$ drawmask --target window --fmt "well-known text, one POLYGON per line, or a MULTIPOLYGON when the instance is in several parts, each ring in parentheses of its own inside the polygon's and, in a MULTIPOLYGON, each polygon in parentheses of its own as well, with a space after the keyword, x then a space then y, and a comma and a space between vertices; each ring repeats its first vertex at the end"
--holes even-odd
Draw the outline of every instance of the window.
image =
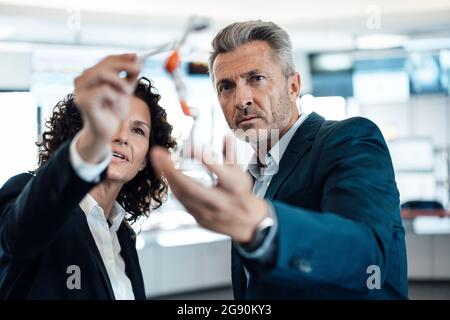
POLYGON ((37 139, 37 106, 34 98, 32 94, 28 92, 8 92, 4 93, 0 93, 0 148, 2 156, 0 171, 0 187, 11 177, 20 173, 35 169, 37 162, 37 148, 34 143, 37 139))

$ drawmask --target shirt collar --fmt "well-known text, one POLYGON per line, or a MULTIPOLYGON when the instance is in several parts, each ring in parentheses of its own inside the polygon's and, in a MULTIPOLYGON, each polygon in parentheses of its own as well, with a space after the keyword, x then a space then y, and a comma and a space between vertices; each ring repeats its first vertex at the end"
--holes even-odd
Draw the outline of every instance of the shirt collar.
MULTIPOLYGON (((105 218, 103 210, 94 198, 89 194, 87 194, 80 203, 80 207, 86 215, 94 214, 95 210, 98 210, 99 214, 98 215, 99 218, 105 220, 105 218)), ((111 225, 110 229, 112 229, 115 233, 118 230, 125 216, 125 211, 123 207, 116 201, 115 201, 113 205, 109 219, 111 225)))
POLYGON ((303 122, 307 119, 308 115, 302 112, 299 117, 293 125, 289 129, 280 139, 270 150, 265 157, 265 161, 267 165, 265 168, 261 167, 257 164, 257 153, 255 152, 252 157, 248 166, 248 170, 255 179, 260 180, 262 176, 269 175, 273 175, 277 173, 280 161, 289 144, 293 136, 303 122))
MULTIPOLYGON (((307 116, 305 113, 301 113, 301 114, 294 124, 291 127, 270 150, 268 153, 275 161, 278 166, 279 164, 281 159, 287 147, 293 136, 302 123, 306 120, 307 116)), ((267 156, 266 154, 266 158, 267 160, 267 156)))

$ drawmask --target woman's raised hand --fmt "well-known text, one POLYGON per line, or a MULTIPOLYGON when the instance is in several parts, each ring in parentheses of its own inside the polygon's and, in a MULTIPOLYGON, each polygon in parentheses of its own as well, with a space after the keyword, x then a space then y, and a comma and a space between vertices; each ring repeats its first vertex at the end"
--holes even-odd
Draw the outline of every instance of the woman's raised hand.
POLYGON ((83 158, 89 162, 96 163, 100 161, 104 155, 107 148, 118 129, 128 110, 130 98, 134 91, 138 77, 143 65, 135 54, 124 54, 120 55, 112 55, 103 59, 94 66, 86 70, 75 79, 75 103, 82 115, 83 119, 83 127, 77 148, 83 158), (120 76, 125 73, 125 77, 120 76))

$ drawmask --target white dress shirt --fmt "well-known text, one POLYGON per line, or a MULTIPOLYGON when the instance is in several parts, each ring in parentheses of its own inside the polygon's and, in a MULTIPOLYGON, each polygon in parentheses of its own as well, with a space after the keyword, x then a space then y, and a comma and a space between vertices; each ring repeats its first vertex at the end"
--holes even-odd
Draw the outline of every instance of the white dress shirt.
MULTIPOLYGON (((248 167, 248 171, 254 177, 253 193, 259 197, 264 198, 273 176, 278 172, 281 159, 291 140, 295 133, 301 125, 307 118, 306 114, 302 113, 295 123, 291 127, 268 152, 265 157, 266 167, 260 167, 257 163, 257 153, 254 154, 248 167)), ((276 215, 274 210, 269 202, 269 213, 274 220, 274 225, 270 228, 269 232, 260 247, 250 253, 237 244, 236 248, 243 257, 253 259, 263 258, 268 252, 271 247, 278 229, 278 225, 276 215)))
POLYGON ((131 283, 125 272, 125 263, 120 253, 121 249, 117 235, 117 231, 121 224, 125 215, 125 210, 115 201, 109 219, 111 226, 110 228, 105 218, 104 211, 90 194, 87 194, 80 203, 80 207, 86 215, 88 224, 107 271, 116 300, 134 300, 134 295, 131 283))
MULTIPOLYGON (((110 228, 107 222, 103 210, 91 195, 87 194, 80 203, 80 207, 86 215, 87 221, 92 234, 105 266, 116 300, 133 300, 135 299, 131 283, 125 272, 125 263, 120 253, 121 249, 119 241, 117 236, 117 232, 126 214, 125 210, 116 201, 113 205, 109 218, 111 224, 110 228)), ((98 164, 91 164, 84 161, 77 151, 76 144, 79 138, 79 134, 71 141, 69 156, 70 162, 77 174, 84 180, 88 182, 96 182, 100 181, 100 175, 106 168, 109 164, 112 158, 112 152, 109 151, 104 160, 98 164)))

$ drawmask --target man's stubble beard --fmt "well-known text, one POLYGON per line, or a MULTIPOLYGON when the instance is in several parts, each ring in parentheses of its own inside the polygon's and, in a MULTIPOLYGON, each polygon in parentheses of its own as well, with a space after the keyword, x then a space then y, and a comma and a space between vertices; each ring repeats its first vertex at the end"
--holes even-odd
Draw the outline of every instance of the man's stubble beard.
MULTIPOLYGON (((280 138, 280 133, 285 130, 288 125, 291 118, 291 107, 289 98, 287 94, 280 95, 279 103, 272 110, 272 122, 269 127, 258 129, 250 128, 245 130, 240 128, 234 129, 235 137, 252 145, 253 148, 258 148, 262 147, 270 149, 280 138)), ((262 120, 268 122, 264 119, 262 120)))

